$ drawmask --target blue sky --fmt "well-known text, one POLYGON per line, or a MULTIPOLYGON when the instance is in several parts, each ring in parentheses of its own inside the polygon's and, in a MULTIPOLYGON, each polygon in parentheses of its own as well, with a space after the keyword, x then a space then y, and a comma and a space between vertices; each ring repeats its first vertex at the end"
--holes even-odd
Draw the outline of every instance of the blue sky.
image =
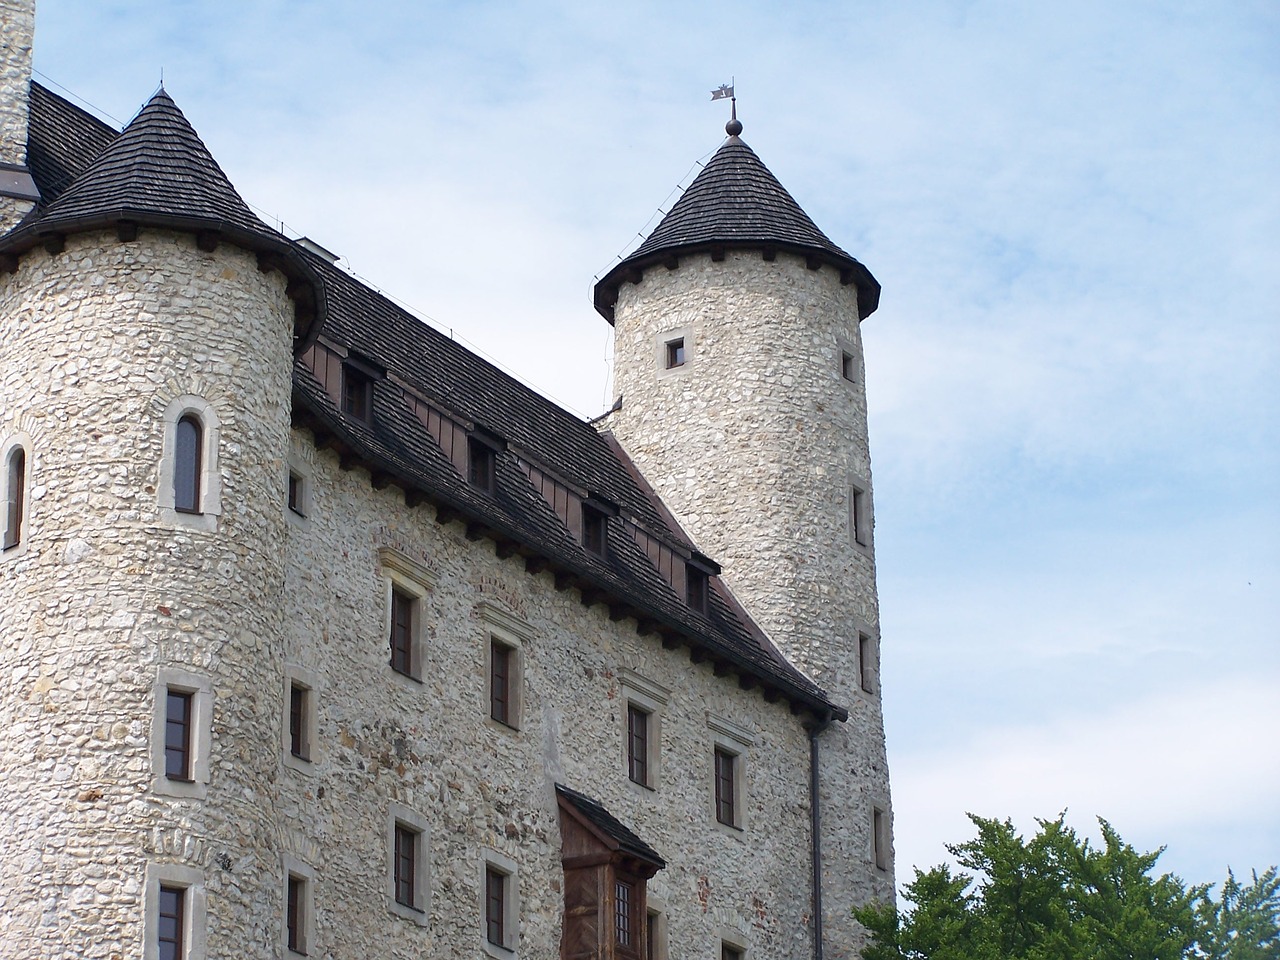
POLYGON ((1169 846, 1161 864, 1192 882, 1280 862, 1280 164, 1280 8, 1265 0, 1223 3, 1122 0, 1055 5, 977 2, 721 3, 289 3, 42 0, 36 38, 36 69, 110 117, 126 122, 163 80, 248 201, 264 215, 339 252, 353 271, 569 406, 589 416, 608 406, 608 325, 590 308, 590 286, 642 233, 721 140, 725 111, 707 91, 735 76, 745 138, 829 236, 869 266, 885 287, 880 310, 864 323, 875 479, 884 679, 899 876, 945 859, 944 843, 968 838, 965 810, 1033 825, 1063 809, 1085 831, 1101 815, 1138 847, 1169 846))

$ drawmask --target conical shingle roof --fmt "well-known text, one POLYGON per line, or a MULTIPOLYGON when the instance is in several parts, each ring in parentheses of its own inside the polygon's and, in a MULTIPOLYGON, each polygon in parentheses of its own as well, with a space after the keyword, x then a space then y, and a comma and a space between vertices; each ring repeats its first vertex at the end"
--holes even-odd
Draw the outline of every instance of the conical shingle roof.
POLYGON ((39 220, 45 230, 107 213, 133 214, 144 219, 159 216, 204 222, 212 229, 220 228, 275 237, 275 233, 252 213, 173 100, 162 89, 153 96, 134 119, 69 188, 40 215, 39 220))
POLYGON ((840 270, 842 282, 858 284, 860 318, 872 312, 878 303, 879 285, 863 265, 831 241, 815 224, 750 147, 737 136, 729 136, 641 246, 612 269, 596 286, 595 307, 611 322, 618 286, 625 280, 635 280, 648 266, 690 253, 730 249, 786 250, 821 264, 828 264, 840 270))
POLYGON ((323 284, 296 244, 267 226, 253 214, 174 101, 161 88, 116 138, 100 137, 106 142, 99 152, 51 202, 32 211, 19 226, 0 239, 0 269, 15 270, 16 258, 40 243, 56 254, 69 234, 116 228, 123 242, 136 237, 139 227, 154 227, 194 233, 202 249, 213 250, 222 240, 259 254, 261 266, 280 269, 290 281, 288 292, 295 306, 295 348, 300 350, 317 332, 325 311, 323 284))

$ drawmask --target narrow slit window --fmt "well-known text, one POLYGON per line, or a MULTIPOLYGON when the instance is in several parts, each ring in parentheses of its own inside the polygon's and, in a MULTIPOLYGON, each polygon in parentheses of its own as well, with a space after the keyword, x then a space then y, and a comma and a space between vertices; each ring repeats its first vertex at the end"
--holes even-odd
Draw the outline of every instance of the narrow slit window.
POLYGON ((880 870, 888 870, 888 838, 887 833, 888 825, 886 812, 878 808, 873 809, 872 828, 873 856, 875 867, 880 870))
POLYGON ((186 888, 161 885, 159 891, 157 938, 157 954, 160 960, 184 960, 185 949, 186 888))
POLYGON ((737 757, 725 750, 716 747, 714 769, 716 818, 719 822, 729 826, 737 826, 736 797, 736 785, 735 780, 737 757))
POLYGON ((192 781, 192 740, 193 702, 194 696, 192 692, 168 689, 166 701, 165 737, 165 776, 169 779, 187 782, 192 781))
POLYGON ((306 491, 304 478, 298 473, 290 471, 288 479, 288 496, 287 503, 290 510, 297 515, 305 517, 307 512, 305 495, 306 491))
POLYGON ((493 867, 487 867, 485 881, 485 909, 486 937, 489 943, 502 947, 506 947, 506 920, 507 876, 493 867))
POLYGON ((391 596, 390 625, 390 664, 396 672, 409 676, 415 676, 414 647, 415 622, 417 614, 417 599, 393 586, 391 596))
POLYGON ((665 342, 665 365, 667 369, 673 369, 684 365, 686 361, 685 339, 682 337, 665 342))
POLYGON ((290 750, 292 756, 302 760, 311 760, 311 747, 308 734, 311 691, 297 683, 291 683, 290 689, 289 724, 290 750))
POLYGON ((305 903, 307 882, 304 878, 291 874, 287 877, 286 911, 286 940, 288 949, 293 953, 306 954, 305 903))
POLYGON ((512 701, 513 685, 514 649, 496 640, 491 640, 490 651, 490 685, 491 719, 509 726, 514 726, 514 706, 512 701))
POLYGON ((633 704, 628 704, 628 773, 631 781, 646 786, 650 785, 649 766, 649 729, 650 713, 633 704))
POLYGON ((870 540, 870 518, 867 492, 855 486, 850 488, 850 532, 855 543, 859 546, 866 547, 870 540))
POLYGON ((841 374, 844 380, 854 382, 856 378, 856 372, 853 355, 846 351, 842 351, 841 356, 841 374))
POLYGON ((397 823, 395 827, 394 872, 394 893, 396 902, 404 906, 417 909, 417 864, 419 833, 401 824, 397 823))
POLYGON ((9 549, 20 545, 22 538, 22 528, 25 506, 26 457, 23 447, 16 447, 10 453, 7 464, 7 491, 5 529, 3 549, 9 549))
POLYGON ((860 633, 858 638, 859 652, 859 663, 860 685, 863 691, 869 693, 873 692, 874 678, 872 658, 873 654, 873 646, 871 637, 860 633))
POLYGON ((186 414, 176 424, 173 473, 174 493, 174 509, 179 513, 201 514, 201 486, 203 427, 198 417, 192 414, 186 414))

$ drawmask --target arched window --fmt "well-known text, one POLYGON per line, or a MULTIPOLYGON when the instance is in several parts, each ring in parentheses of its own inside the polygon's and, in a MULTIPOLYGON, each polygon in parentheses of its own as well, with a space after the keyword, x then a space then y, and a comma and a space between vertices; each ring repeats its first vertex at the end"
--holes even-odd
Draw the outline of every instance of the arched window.
POLYGON ((5 496, 5 527, 3 543, 3 549, 7 550, 20 545, 22 538, 22 524, 24 515, 26 468, 24 447, 16 446, 10 452, 5 467, 6 473, 5 496))
POLYGON ((186 414, 177 422, 175 435, 173 475, 174 485, 174 508, 178 513, 201 514, 201 476, 202 472, 201 455, 203 443, 203 429, 199 418, 193 414, 186 414))

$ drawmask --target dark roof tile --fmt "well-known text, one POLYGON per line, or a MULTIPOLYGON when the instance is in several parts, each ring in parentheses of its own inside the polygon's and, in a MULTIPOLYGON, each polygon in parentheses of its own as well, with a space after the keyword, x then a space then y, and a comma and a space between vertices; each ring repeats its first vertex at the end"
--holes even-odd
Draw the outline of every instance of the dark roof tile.
POLYGON ((556 791, 571 807, 600 832, 615 842, 621 850, 641 860, 647 861, 660 869, 666 865, 664 859, 650 846, 608 812, 600 802, 560 784, 556 784, 556 791))

